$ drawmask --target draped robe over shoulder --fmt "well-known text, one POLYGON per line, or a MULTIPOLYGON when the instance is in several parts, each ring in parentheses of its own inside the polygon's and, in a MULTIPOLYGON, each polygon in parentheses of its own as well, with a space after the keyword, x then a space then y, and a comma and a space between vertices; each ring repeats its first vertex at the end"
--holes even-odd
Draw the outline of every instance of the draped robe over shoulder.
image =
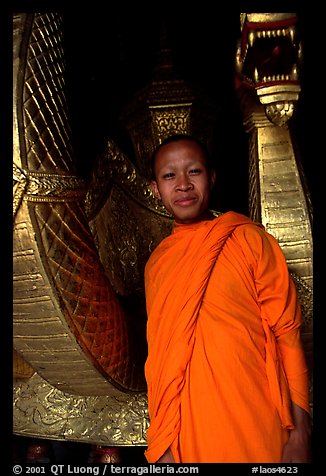
POLYGON ((276 240, 259 225, 242 215, 228 211, 214 219, 187 225, 176 225, 171 235, 164 239, 153 252, 145 268, 145 284, 148 321, 147 326, 148 356, 145 366, 145 373, 148 386, 148 406, 150 423, 147 434, 148 447, 145 453, 148 462, 156 462, 167 449, 171 449, 175 462, 280 462, 283 447, 288 438, 288 430, 293 428, 291 412, 291 400, 309 413, 307 370, 300 337, 301 315, 294 284, 289 274, 284 255, 276 240))

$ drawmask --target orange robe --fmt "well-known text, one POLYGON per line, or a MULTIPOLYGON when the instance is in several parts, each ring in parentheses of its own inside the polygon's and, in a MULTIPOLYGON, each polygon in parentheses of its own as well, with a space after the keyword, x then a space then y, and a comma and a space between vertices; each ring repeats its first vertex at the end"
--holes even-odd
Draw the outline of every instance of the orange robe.
POLYGON ((283 447, 288 437, 288 429, 293 428, 290 406, 292 401, 309 412, 307 372, 300 334, 301 316, 294 285, 290 277, 284 256, 276 240, 259 225, 252 222, 246 217, 230 211, 212 220, 189 225, 176 225, 171 235, 162 241, 152 254, 145 268, 145 284, 148 321, 147 325, 148 357, 144 368, 148 386, 148 406, 150 423, 147 435, 148 447, 144 454, 149 462, 156 462, 170 446, 175 462, 280 462, 283 447))

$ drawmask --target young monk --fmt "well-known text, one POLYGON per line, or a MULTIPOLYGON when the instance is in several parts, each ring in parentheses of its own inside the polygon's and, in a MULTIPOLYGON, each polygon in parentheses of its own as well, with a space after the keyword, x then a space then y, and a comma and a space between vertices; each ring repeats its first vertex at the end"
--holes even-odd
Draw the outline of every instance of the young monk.
POLYGON ((290 277, 284 256, 276 240, 264 230, 263 226, 253 222, 247 217, 231 211, 217 216, 210 211, 210 195, 215 182, 215 172, 210 166, 206 148, 192 136, 171 136, 157 148, 153 156, 153 168, 155 176, 152 182, 153 193, 174 217, 174 227, 171 235, 164 239, 153 252, 145 268, 145 284, 148 319, 147 329, 148 357, 144 368, 147 381, 150 424, 147 435, 148 447, 145 453, 148 462, 167 463, 213 462, 238 463, 309 462, 310 423, 307 369, 300 337, 301 315, 294 284, 290 277))

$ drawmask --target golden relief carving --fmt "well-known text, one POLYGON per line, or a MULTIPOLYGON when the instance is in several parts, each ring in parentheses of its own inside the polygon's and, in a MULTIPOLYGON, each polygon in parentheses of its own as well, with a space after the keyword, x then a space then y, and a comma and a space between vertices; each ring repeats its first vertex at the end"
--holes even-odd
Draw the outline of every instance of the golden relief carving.
POLYGON ((294 103, 286 101, 281 102, 277 101, 274 103, 266 105, 265 110, 267 116, 270 121, 278 126, 280 126, 288 122, 289 119, 293 116, 294 110, 294 103))
POLYGON ((190 110, 183 107, 179 107, 174 110, 172 114, 169 110, 156 112, 155 110, 152 110, 152 118, 153 122, 157 124, 157 130, 159 135, 163 137, 170 134, 171 135, 175 133, 186 133, 190 128, 190 110))
POLYGON ((27 436, 31 435, 42 438, 61 439, 72 441, 79 441, 110 446, 114 445, 121 446, 146 445, 146 433, 148 422, 146 394, 141 393, 133 394, 120 394, 116 396, 86 396, 72 395, 61 391, 47 383, 36 373, 31 379, 15 380, 13 403, 14 401, 14 417, 16 427, 21 428, 20 434, 27 436))
POLYGON ((120 188, 114 184, 111 189, 109 197, 96 219, 90 222, 91 229, 96 241, 100 257, 115 291, 123 296, 135 293, 143 293, 143 277, 144 267, 149 255, 163 237, 170 233, 172 220, 168 218, 164 220, 162 217, 153 215, 149 220, 149 212, 141 207, 134 199, 129 196, 120 188))
MULTIPOLYGON (((119 149, 113 141, 108 141, 105 150, 100 156, 93 172, 89 190, 86 197, 86 208, 90 225, 101 261, 112 285, 117 293, 122 296, 137 294, 143 307, 143 275, 145 264, 151 252, 157 245, 162 238, 170 233, 172 224, 172 219, 163 206, 153 195, 148 180, 140 175, 137 169, 119 149)), ((140 314, 146 319, 143 308, 140 314)))
POLYGON ((107 198, 110 192, 110 188, 114 182, 142 206, 155 213, 168 217, 170 217, 161 203, 153 196, 150 186, 149 180, 140 174, 138 170, 114 142, 113 140, 108 140, 105 148, 98 158, 94 168, 85 200, 86 211, 89 220, 92 220, 107 198))

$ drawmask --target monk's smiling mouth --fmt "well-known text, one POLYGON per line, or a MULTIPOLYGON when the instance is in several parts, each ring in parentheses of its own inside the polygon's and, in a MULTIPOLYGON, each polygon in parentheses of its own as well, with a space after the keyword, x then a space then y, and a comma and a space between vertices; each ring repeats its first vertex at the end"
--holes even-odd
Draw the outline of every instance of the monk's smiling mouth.
POLYGON ((174 203, 174 204, 178 206, 185 207, 189 206, 193 204, 197 201, 197 198, 192 196, 188 197, 181 197, 175 200, 174 203))

